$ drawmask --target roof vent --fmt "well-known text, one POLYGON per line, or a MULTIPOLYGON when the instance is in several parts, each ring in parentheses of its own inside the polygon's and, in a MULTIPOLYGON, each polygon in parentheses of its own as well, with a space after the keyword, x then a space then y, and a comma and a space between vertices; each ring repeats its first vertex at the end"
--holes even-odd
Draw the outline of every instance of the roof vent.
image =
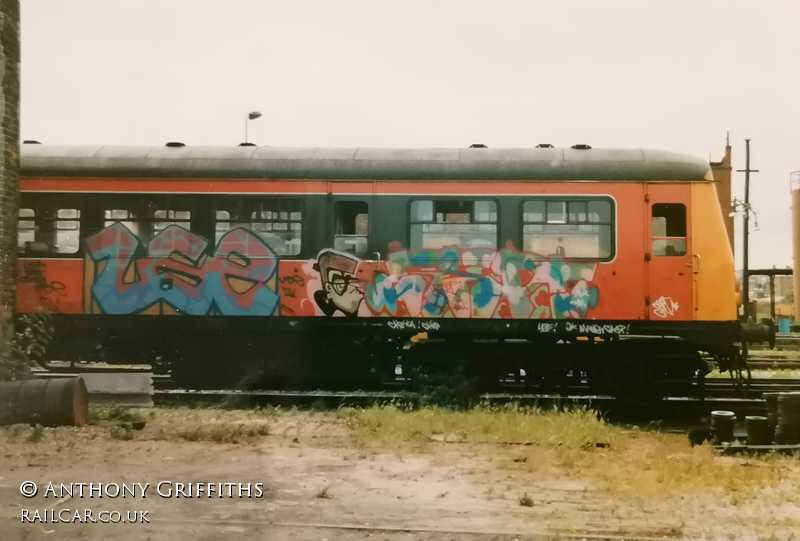
POLYGON ((543 143, 541 144, 537 144, 535 148, 541 148, 539 149, 548 148, 554 148, 554 145, 547 143, 543 143))
POLYGON ((593 147, 587 144, 576 144, 571 147, 572 149, 581 150, 589 150, 593 147))
POLYGON ((469 144, 469 148, 488 148, 487 145, 480 143, 474 143, 470 145, 469 144))
POLYGON ((173 148, 186 147, 185 143, 177 141, 169 141, 171 142, 167 142, 165 146, 168 147, 173 148))
POLYGON ((256 146, 256 144, 251 142, 243 142, 238 144, 239 147, 252 147, 256 146))
POLYGON ((41 144, 41 142, 36 140, 25 140, 24 139, 23 144, 41 144))

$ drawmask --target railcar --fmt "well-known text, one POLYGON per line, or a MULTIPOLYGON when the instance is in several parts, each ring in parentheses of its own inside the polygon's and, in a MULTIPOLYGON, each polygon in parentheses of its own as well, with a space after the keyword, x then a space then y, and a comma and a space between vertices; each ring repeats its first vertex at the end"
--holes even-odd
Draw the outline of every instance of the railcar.
POLYGON ((48 352, 49 359, 169 363, 178 382, 191 386, 256 385, 366 385, 402 380, 416 369, 459 362, 487 386, 510 376, 521 385, 579 378, 599 387, 650 389, 667 381, 693 382, 704 375, 707 356, 731 366, 742 362, 743 332, 737 318, 735 266, 708 162, 673 152, 637 149, 547 148, 382 149, 362 148, 195 147, 173 144, 161 147, 63 146, 23 144, 18 239, 17 309, 20 314, 51 313, 56 331, 48 352))

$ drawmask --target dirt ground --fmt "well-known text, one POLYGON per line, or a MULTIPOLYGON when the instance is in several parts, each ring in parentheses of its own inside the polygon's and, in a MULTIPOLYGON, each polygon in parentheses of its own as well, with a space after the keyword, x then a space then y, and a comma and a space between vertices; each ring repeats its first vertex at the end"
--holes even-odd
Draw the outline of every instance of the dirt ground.
POLYGON ((470 443, 445 435, 424 441, 370 444, 355 437, 351 426, 337 413, 287 412, 260 417, 256 414, 219 410, 153 410, 143 431, 115 431, 110 420, 79 429, 67 428, 37 430, 27 427, 0 427, 0 540, 78 539, 155 540, 170 539, 213 540, 231 537, 280 541, 330 540, 611 539, 789 539, 800 539, 800 506, 783 498, 784 491, 797 493, 796 471, 777 484, 737 500, 722 500, 701 490, 678 497, 622 498, 597 485, 595 480, 548 467, 529 467, 525 446, 508 443, 470 443), (262 498, 164 498, 155 493, 156 484, 163 481, 263 483, 262 498), (100 511, 148 510, 149 524, 22 523, 22 510, 32 511, 91 509, 95 515, 100 511), (152 483, 145 498, 82 498, 45 494, 47 482, 152 483), (38 483, 38 495, 27 499, 19 493, 23 480, 38 483), (237 432, 215 432, 222 422, 245 428, 237 432), (179 424, 184 414, 197 424, 189 430, 179 424))

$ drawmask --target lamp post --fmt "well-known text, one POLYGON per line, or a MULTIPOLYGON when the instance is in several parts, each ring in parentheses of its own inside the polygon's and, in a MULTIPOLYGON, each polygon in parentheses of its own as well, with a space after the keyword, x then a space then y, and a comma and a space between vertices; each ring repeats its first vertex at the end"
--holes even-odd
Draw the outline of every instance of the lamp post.
POLYGON ((258 111, 252 111, 247 114, 247 116, 244 121, 244 141, 243 146, 250 146, 248 139, 248 124, 249 120, 254 120, 261 117, 263 115, 258 111))

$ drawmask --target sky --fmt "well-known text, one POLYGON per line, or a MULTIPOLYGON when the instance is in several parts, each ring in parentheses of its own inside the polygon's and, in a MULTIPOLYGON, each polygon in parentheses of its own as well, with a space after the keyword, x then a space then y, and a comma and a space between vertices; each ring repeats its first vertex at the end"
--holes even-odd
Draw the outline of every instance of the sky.
MULTIPOLYGON (((249 111, 259 110, 264 116, 249 123, 249 138, 258 144, 289 146, 464 147, 475 142, 494 147, 529 147, 541 142, 564 146, 585 142, 595 147, 655 148, 689 153, 719 161, 729 131, 735 169, 744 169, 744 138, 751 138, 752 159, 751 201, 759 227, 751 233, 750 267, 788 266, 792 260, 789 175, 800 168, 800 3, 795 0, 688 0, 458 1, 428 0, 381 1, 153 0, 21 0, 22 77, 21 137, 53 144, 161 145, 175 139, 191 145, 235 145, 243 140, 244 119, 249 111)), ((735 174, 734 195, 743 199, 744 174, 735 174)))

